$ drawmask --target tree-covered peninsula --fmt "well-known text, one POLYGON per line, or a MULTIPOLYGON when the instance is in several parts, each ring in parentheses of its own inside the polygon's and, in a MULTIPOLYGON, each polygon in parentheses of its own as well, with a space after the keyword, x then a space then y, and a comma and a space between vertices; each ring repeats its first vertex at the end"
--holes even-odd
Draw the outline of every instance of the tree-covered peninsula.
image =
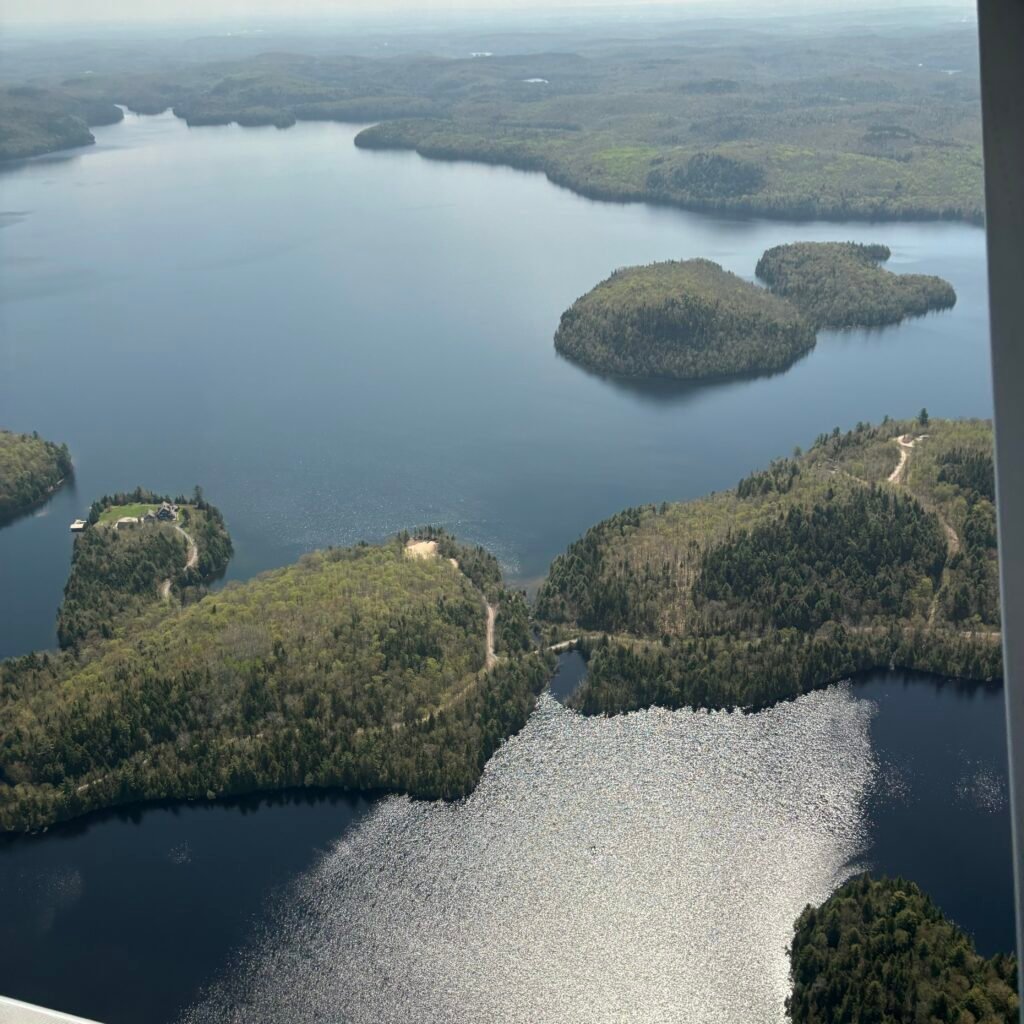
POLYGON ((416 558, 400 537, 387 545, 332 549, 305 556, 298 563, 183 605, 155 604, 141 610, 130 624, 73 652, 32 655, 0 663, 0 830, 34 829, 98 808, 157 798, 203 798, 300 786, 400 791, 427 798, 455 798, 473 789, 488 758, 505 738, 523 726, 550 674, 550 655, 490 645, 493 600, 507 601, 498 585, 487 595, 460 567, 464 558, 478 580, 490 581, 498 568, 494 559, 446 540, 424 540, 416 558))
POLYGON ((891 251, 884 245, 869 245, 850 242, 802 242, 776 246, 766 251, 757 263, 756 274, 774 294, 786 297, 817 327, 832 328, 874 327, 897 323, 907 318, 952 307, 956 302, 956 293, 950 284, 937 276, 914 274, 894 274, 879 265, 890 259, 891 251))
POLYGON ((78 95, 57 85, 48 87, 32 83, 0 87, 0 161, 22 159, 56 151, 90 145, 96 141, 88 127, 116 123, 123 118, 123 111, 109 100, 78 95))
POLYGON ((740 482, 736 489, 691 502, 629 509, 594 527, 554 561, 535 608, 553 637, 582 637, 590 672, 573 702, 586 713, 615 713, 649 706, 762 707, 859 672, 892 665, 981 681, 1002 675, 990 425, 980 421, 929 421, 923 409, 919 420, 859 426, 851 433, 821 435, 809 452, 779 461, 740 482))
POLYGON ((117 629, 150 604, 162 600, 189 600, 201 595, 201 586, 224 571, 232 554, 232 544, 220 510, 206 501, 198 487, 191 498, 160 495, 138 488, 134 492, 105 496, 92 505, 88 527, 75 538, 70 572, 58 618, 58 640, 62 647, 78 646, 93 637, 111 637, 117 629))
POLYGON ((92 142, 87 127, 121 117, 115 102, 143 114, 172 110, 191 125, 290 125, 306 119, 375 123, 356 138, 366 149, 407 149, 438 159, 469 159, 545 173, 554 182, 596 199, 666 203, 693 209, 788 218, 875 219, 950 218, 981 222, 983 202, 976 31, 968 24, 931 25, 908 36, 905 24, 885 29, 878 14, 873 32, 833 17, 795 32, 779 32, 777 19, 723 22, 694 16, 675 23, 660 21, 650 34, 540 33, 525 47, 517 34, 494 40, 495 55, 469 56, 463 39, 453 47, 433 37, 413 52, 381 58, 378 50, 360 52, 357 38, 346 39, 347 54, 281 52, 297 40, 245 57, 227 41, 205 40, 210 60, 182 50, 176 62, 165 52, 109 58, 94 75, 71 63, 49 76, 35 65, 10 65, 6 75, 32 81, 0 92, 0 159, 92 142))
POLYGON ((793 989, 787 1001, 787 1014, 794 1024, 843 1024, 847 1022, 875 1022, 882 1024, 1012 1024, 1018 1020, 1017 967, 1014 957, 999 954, 988 960, 977 954, 969 937, 945 917, 915 883, 903 879, 873 878, 864 874, 846 883, 820 907, 808 907, 798 919, 790 952, 793 989))
POLYGON ((581 298, 563 314, 555 336, 555 349, 561 354, 595 371, 614 375, 670 378, 689 380, 785 369, 815 345, 815 332, 793 306, 706 259, 669 261, 618 270, 581 298))
POLYGON ((0 429, 0 526, 23 514, 49 497, 72 472, 71 456, 66 444, 59 445, 41 438, 36 434, 21 434, 0 429))

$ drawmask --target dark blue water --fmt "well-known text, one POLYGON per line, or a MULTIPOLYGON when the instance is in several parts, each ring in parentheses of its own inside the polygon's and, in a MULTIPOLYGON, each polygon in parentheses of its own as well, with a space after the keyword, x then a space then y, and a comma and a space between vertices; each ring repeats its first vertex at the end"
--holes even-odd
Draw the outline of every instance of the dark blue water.
POLYGON ((943 911, 974 937, 978 949, 987 955, 1015 948, 1012 864, 1004 694, 1001 686, 984 687, 967 685, 924 674, 880 673, 855 683, 854 694, 880 706, 871 726, 872 745, 881 770, 868 808, 873 827, 873 844, 865 860, 872 871, 911 879, 936 900, 943 911))
POLYGON ((226 965, 231 954, 258 933, 263 914, 293 878, 310 867, 325 849, 360 820, 373 803, 365 798, 334 794, 301 793, 212 804, 182 804, 103 813, 49 831, 46 835, 0 840, 0 994, 93 1018, 108 1024, 168 1021, 226 965))
POLYGON ((559 655, 557 671, 549 685, 552 695, 563 704, 568 700, 586 678, 586 662, 581 654, 575 650, 569 650, 559 655))
POLYGON ((186 492, 198 481, 227 517, 237 550, 228 575, 242 579, 319 546, 377 539, 428 520, 494 549, 516 581, 542 577, 552 557, 597 520, 633 504, 692 497, 733 485, 744 474, 835 426, 916 413, 987 416, 991 411, 983 231, 956 224, 802 224, 727 220, 667 209, 591 202, 548 184, 540 175, 354 149, 352 126, 304 123, 292 129, 188 128, 168 115, 101 128, 91 149, 5 171, 0 178, 0 423, 68 442, 76 460, 78 489, 61 493, 38 515, 0 531, 0 657, 50 645, 71 547, 66 526, 100 494, 143 484, 159 491, 186 492), (748 277, 765 247, 794 239, 849 239, 888 243, 894 269, 942 274, 958 289, 957 308, 883 331, 823 336, 816 350, 784 375, 694 388, 605 381, 556 357, 551 339, 562 310, 617 266, 704 255, 748 277))

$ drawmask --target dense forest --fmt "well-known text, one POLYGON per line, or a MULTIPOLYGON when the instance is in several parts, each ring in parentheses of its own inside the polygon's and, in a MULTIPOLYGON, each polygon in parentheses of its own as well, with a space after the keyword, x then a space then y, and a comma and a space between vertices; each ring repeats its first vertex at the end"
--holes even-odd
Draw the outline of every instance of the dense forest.
POLYGON ((35 433, 29 435, 0 430, 0 526, 19 516, 47 498, 73 470, 70 453, 66 444, 59 445, 41 438, 35 433))
POLYGON ((865 671, 891 665, 966 680, 990 680, 1002 673, 1001 648, 998 635, 967 636, 952 627, 903 626, 850 629, 832 622, 814 633, 789 628, 768 631, 759 636, 705 635, 649 641, 607 637, 585 638, 578 644, 587 662, 587 679, 567 703, 587 715, 614 715, 656 706, 759 710, 865 671))
POLYGON ((809 906, 798 919, 790 952, 793 990, 787 1001, 787 1014, 797 1024, 1017 1024, 1019 1009, 1016 960, 1011 956, 997 955, 988 960, 978 955, 969 937, 945 917, 915 883, 899 878, 874 879, 864 874, 848 881, 819 908, 809 906))
MULTIPOLYGON (((549 51, 522 53, 522 37, 495 38, 495 55, 470 58, 466 43, 438 51, 436 39, 393 57, 288 54, 294 38, 252 56, 203 61, 190 52, 176 62, 163 53, 148 64, 133 52, 91 74, 81 74, 82 61, 48 77, 26 65, 34 83, 0 90, 0 160, 91 141, 86 127, 119 119, 118 103, 145 114, 171 109, 190 124, 289 125, 301 120, 380 122, 357 136, 363 148, 410 148, 433 158, 477 160, 544 172, 553 181, 593 198, 668 203, 695 209, 795 218, 953 218, 981 222, 983 203, 976 35, 970 23, 868 31, 833 19, 802 23, 789 32, 784 22, 752 18, 742 25, 698 18, 657 24, 656 34, 552 36, 549 51)), ((529 50, 544 49, 543 34, 530 40, 529 50)))
POLYGON ((775 295, 783 296, 797 306, 810 321, 820 328, 876 327, 900 322, 905 318, 952 307, 956 301, 956 294, 949 282, 935 276, 912 274, 894 274, 878 265, 891 257, 888 247, 848 242, 804 242, 776 246, 766 251, 757 264, 756 273, 775 295))
POLYGON ((696 501, 627 510, 592 528, 555 560, 536 601, 536 614, 554 636, 584 636, 583 652, 589 659, 588 678, 573 699, 576 706, 589 713, 612 713, 658 704, 667 706, 754 707, 799 694, 857 672, 892 665, 981 681, 1002 676, 998 592, 990 427, 981 421, 930 421, 923 409, 920 419, 821 435, 809 451, 781 460, 741 481, 736 489, 696 501), (899 474, 901 440, 909 454, 899 474))
MULTIPOLYGON (((83 646, 79 653, 34 654, 0 664, 0 829, 32 829, 100 807, 154 798, 201 798, 296 786, 334 786, 401 791, 427 798, 457 798, 472 789, 495 747, 524 724, 551 672, 553 656, 510 648, 491 671, 485 671, 485 609, 480 590, 447 560, 406 558, 401 538, 385 546, 332 549, 303 557, 299 563, 173 609, 160 606, 140 613, 131 628, 83 646)), ((472 561, 472 549, 454 548, 458 561, 472 561)))
POLYGON ((70 572, 58 618, 58 639, 62 648, 77 646, 94 637, 110 638, 120 624, 160 598, 161 585, 167 586, 166 596, 186 600, 197 598, 200 586, 224 571, 232 553, 232 544, 220 511, 207 502, 198 488, 190 500, 180 495, 176 500, 138 488, 133 492, 105 496, 93 504, 89 518, 90 526, 75 538, 70 572), (179 507, 177 524, 149 523, 122 529, 100 522, 106 513, 174 500, 179 507), (194 564, 190 564, 190 542, 196 545, 194 564))
POLYGON ((784 369, 815 345, 814 331, 792 307, 706 259, 670 261, 619 270, 578 300, 562 316, 554 341, 557 352, 597 371, 619 375, 695 379, 784 369))
POLYGON ((693 589, 694 601, 702 615, 701 630, 718 634, 731 626, 743 631, 793 628, 810 632, 831 621, 855 625, 866 622, 905 619, 927 614, 930 595, 939 584, 948 546, 937 517, 912 497, 876 486, 826 496, 808 509, 794 504, 776 520, 762 523, 705 552, 693 589))

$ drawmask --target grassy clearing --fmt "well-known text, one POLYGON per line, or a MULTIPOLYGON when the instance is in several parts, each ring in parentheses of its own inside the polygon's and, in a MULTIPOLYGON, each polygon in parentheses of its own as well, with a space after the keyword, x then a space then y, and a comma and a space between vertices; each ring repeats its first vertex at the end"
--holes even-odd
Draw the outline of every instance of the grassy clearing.
POLYGON ((115 524, 120 518, 129 517, 141 517, 159 508, 159 504, 135 503, 109 506, 102 512, 96 524, 106 526, 115 524))

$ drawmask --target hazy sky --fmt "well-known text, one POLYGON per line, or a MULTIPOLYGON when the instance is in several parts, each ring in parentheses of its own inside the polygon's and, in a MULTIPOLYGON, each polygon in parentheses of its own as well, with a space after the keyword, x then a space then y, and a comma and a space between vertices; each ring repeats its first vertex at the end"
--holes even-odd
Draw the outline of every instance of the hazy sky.
MULTIPOLYGON (((652 2, 652 0, 558 0, 553 5, 551 0, 418 0, 0 0, 0 17, 10 21, 85 21, 194 20, 260 16, 299 17, 330 14, 373 13, 391 9, 403 9, 411 11, 480 10, 511 10, 523 7, 548 7, 621 6, 652 2)), ((662 4, 673 3, 680 5, 680 0, 653 0, 662 4)))
MULTIPOLYGON (((711 5, 711 0, 0 0, 0 23, 80 22, 122 22, 223 19, 228 18, 278 17, 297 18, 328 15, 369 15, 397 10, 426 13, 434 11, 512 11, 524 8, 583 7, 622 7, 648 5, 690 7, 711 5)), ((801 7, 858 6, 855 2, 838 0, 776 0, 765 7, 801 7)), ((900 4, 929 2, 925 0, 895 0, 900 4)), ((893 6, 893 0, 883 4, 869 2, 868 6, 893 6)), ((944 5, 952 0, 936 0, 944 5)))

